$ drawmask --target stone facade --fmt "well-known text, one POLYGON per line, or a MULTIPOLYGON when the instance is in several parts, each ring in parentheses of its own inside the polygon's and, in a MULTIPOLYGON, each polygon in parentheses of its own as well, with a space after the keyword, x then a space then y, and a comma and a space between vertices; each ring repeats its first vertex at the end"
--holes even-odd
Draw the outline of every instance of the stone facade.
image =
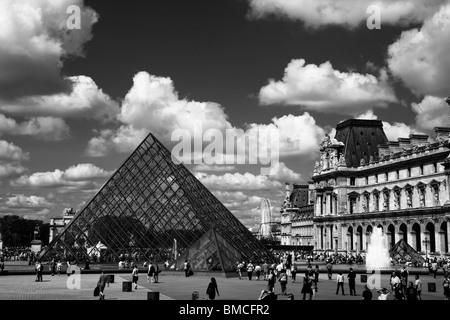
POLYGON ((50 218, 50 222, 49 243, 58 235, 73 218, 75 214, 75 212, 65 211, 62 217, 50 218))
POLYGON ((294 184, 292 192, 291 193, 289 183, 286 183, 286 196, 281 209, 281 245, 285 245, 306 246, 313 245, 314 231, 313 223, 314 207, 310 202, 310 189, 309 185, 300 185, 294 184))
POLYGON ((314 246, 317 251, 356 252, 366 251, 370 240, 370 235, 374 228, 381 227, 388 237, 390 248, 402 238, 416 250, 424 253, 449 254, 449 237, 450 209, 449 182, 450 164, 446 165, 450 151, 449 128, 436 128, 436 142, 429 143, 429 137, 425 135, 412 134, 407 138, 400 138, 396 141, 387 141, 382 128, 382 122, 377 120, 359 120, 351 119, 337 125, 336 140, 326 137, 320 147, 320 160, 316 163, 312 177, 314 196, 314 246))

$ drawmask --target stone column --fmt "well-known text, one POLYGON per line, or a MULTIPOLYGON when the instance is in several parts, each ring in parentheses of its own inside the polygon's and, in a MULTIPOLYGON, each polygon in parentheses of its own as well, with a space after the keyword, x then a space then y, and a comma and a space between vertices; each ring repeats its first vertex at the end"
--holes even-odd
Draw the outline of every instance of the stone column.
POLYGON ((439 253, 443 254, 441 246, 441 234, 439 224, 438 226, 435 222, 435 247, 436 252, 441 252, 439 253))
POLYGON ((416 246, 415 235, 414 233, 414 239, 413 237, 412 230, 412 226, 413 225, 409 224, 407 226, 407 241, 410 246, 414 249, 416 250, 416 246))
POLYGON ((316 198, 316 216, 318 216, 322 215, 321 209, 322 201, 322 197, 321 195, 317 195, 316 198))
POLYGON ((334 207, 334 203, 333 198, 331 193, 327 196, 329 197, 329 201, 328 206, 329 206, 330 214, 333 215, 334 213, 333 209, 334 207))
POLYGON ((434 188, 430 186, 427 186, 425 189, 425 207, 433 207, 435 206, 434 195, 434 188))
POLYGON ((407 199, 408 195, 407 190, 403 189, 401 189, 400 194, 400 208, 404 209, 407 208, 407 199))

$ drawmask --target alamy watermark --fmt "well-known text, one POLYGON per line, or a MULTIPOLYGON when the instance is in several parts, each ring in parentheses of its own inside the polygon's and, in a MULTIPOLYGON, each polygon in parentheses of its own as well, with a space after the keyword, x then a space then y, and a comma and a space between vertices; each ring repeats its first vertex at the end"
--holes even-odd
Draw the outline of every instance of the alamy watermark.
POLYGON ((75 289, 80 290, 81 288, 81 270, 78 266, 74 265, 70 265, 68 268, 67 272, 69 276, 66 281, 66 284, 67 288, 72 290, 75 289))
POLYGON ((370 14, 366 21, 366 24, 367 28, 371 30, 376 29, 381 29, 381 9, 379 6, 375 5, 371 5, 367 8, 366 13, 370 14))
POLYGON ((75 29, 80 30, 81 28, 81 10, 79 6, 75 5, 71 5, 67 8, 66 13, 70 16, 67 18, 66 25, 69 30, 71 30, 75 29))
POLYGON ((242 130, 232 129, 221 130, 212 128, 203 131, 201 125, 194 127, 193 136, 187 129, 177 129, 172 132, 171 141, 179 141, 172 149, 171 155, 174 162, 181 162, 185 164, 228 165, 244 164, 265 166, 260 169, 261 175, 273 175, 278 172, 279 164, 279 146, 280 142, 278 130, 267 130, 253 129, 246 132, 242 130))

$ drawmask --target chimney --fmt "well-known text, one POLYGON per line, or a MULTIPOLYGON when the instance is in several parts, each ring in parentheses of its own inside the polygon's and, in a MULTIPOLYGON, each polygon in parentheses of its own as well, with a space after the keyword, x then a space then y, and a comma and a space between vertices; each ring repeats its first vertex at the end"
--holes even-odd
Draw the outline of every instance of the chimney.
POLYGON ((428 135, 418 134, 410 134, 409 137, 411 141, 411 145, 414 146, 422 146, 427 144, 429 136, 428 135))
POLYGON ((387 144, 379 144, 378 147, 378 153, 380 158, 387 156, 389 156, 389 145, 387 144))
POLYGON ((389 152, 390 154, 394 154, 402 151, 400 147, 400 145, 398 141, 389 141, 388 144, 389 152))
POLYGON ((398 138, 399 146, 399 147, 401 150, 404 149, 410 149, 411 147, 411 140, 408 138, 398 138))
POLYGON ((449 127, 435 127, 434 130, 436 134, 436 140, 438 141, 447 140, 449 139, 450 129, 449 127))

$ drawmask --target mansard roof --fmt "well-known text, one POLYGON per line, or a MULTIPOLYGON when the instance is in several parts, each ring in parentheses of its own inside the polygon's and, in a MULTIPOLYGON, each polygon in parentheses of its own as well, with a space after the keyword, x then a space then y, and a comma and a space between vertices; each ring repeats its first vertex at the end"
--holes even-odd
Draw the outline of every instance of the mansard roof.
POLYGON ((388 140, 383 130, 383 126, 382 121, 374 120, 349 119, 337 125, 335 139, 344 143, 345 145, 344 155, 347 167, 359 167, 362 159, 364 159, 366 163, 369 163, 370 157, 378 158, 378 144, 387 144, 388 140))

